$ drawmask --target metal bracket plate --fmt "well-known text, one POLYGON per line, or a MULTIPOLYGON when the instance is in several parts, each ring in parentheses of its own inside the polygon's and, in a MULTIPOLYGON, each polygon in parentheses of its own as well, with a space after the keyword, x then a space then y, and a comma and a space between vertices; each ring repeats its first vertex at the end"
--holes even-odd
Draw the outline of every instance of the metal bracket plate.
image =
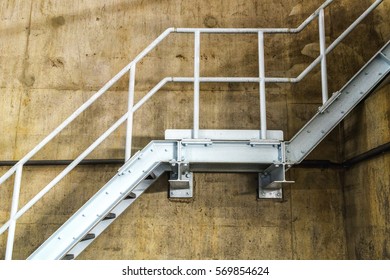
POLYGON ((259 174, 259 198, 264 199, 283 199, 283 187, 288 184, 294 183, 294 181, 286 181, 285 176, 285 165, 281 164, 274 164, 259 174))
POLYGON ((170 163, 172 170, 170 173, 170 177, 169 182, 170 186, 169 191, 169 198, 193 198, 193 173, 189 171, 189 163, 185 162, 172 162, 170 163))

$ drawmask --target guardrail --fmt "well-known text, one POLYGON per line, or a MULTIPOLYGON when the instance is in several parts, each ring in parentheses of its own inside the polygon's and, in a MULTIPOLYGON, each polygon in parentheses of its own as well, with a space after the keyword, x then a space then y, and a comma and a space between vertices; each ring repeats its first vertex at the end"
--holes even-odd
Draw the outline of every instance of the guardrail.
POLYGON ((316 66, 321 62, 322 100, 324 104, 328 99, 327 73, 326 56, 370 13, 384 0, 377 0, 340 35, 333 43, 326 47, 325 32, 324 9, 331 4, 334 0, 327 0, 297 28, 168 28, 148 46, 131 62, 126 66, 55 129, 11 168, 0 178, 0 186, 15 173, 14 186, 10 218, 0 229, 0 236, 8 229, 7 245, 5 259, 12 259, 16 221, 70 172, 97 147, 114 131, 127 120, 127 125, 125 155, 125 162, 131 157, 133 122, 133 115, 136 111, 168 82, 177 82, 194 83, 194 99, 193 138, 198 138, 199 124, 199 99, 200 83, 217 82, 259 83, 260 113, 260 122, 259 139, 266 139, 267 124, 266 119, 266 100, 265 83, 296 83, 302 80, 316 66), (119 80, 129 72, 129 84, 128 111, 97 139, 36 195, 18 211, 23 166, 28 161, 39 151, 119 80), (200 37, 202 33, 258 34, 259 77, 200 77, 200 37), (138 103, 134 105, 134 100, 136 65, 143 58, 171 33, 194 33, 194 77, 167 77, 163 79, 142 98, 138 103), (295 78, 279 77, 266 77, 264 62, 264 33, 299 33, 318 16, 319 32, 320 54, 312 63, 295 78))

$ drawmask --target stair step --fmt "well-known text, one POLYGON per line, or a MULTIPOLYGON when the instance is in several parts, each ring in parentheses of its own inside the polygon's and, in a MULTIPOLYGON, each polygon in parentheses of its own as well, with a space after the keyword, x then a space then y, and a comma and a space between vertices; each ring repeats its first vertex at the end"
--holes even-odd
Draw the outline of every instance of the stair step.
POLYGON ((80 240, 81 242, 84 241, 90 240, 95 238, 96 237, 95 234, 91 233, 89 233, 80 240))
POLYGON ((128 196, 127 195, 125 199, 135 199, 137 197, 135 193, 131 192, 130 193, 128 196))
POLYGON ((116 218, 116 214, 114 213, 110 213, 102 220, 106 220, 115 219, 116 218))
POLYGON ((74 254, 69 254, 65 255, 62 259, 63 260, 73 260, 74 258, 74 254))

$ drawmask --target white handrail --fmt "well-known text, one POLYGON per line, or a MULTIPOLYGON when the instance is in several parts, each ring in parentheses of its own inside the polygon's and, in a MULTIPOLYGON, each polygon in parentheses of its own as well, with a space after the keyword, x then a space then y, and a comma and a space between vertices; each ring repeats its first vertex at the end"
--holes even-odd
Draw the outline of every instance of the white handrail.
POLYGON ((336 39, 329 47, 325 49, 324 16, 324 9, 334 0, 327 0, 312 14, 296 28, 179 28, 168 28, 140 53, 97 92, 93 95, 73 113, 19 161, 0 178, 0 185, 16 172, 13 201, 10 219, 0 229, 0 235, 9 228, 6 258, 11 259, 16 221, 60 181, 84 159, 114 131, 123 123, 128 120, 126 139, 126 160, 130 157, 131 149, 132 127, 133 114, 168 82, 190 82, 195 84, 194 99, 194 138, 197 138, 197 131, 199 127, 199 83, 214 82, 236 82, 259 83, 260 87, 261 111, 261 138, 265 138, 266 129, 265 106, 265 83, 296 83, 302 80, 317 65, 322 62, 322 84, 323 100, 327 99, 326 70, 326 62, 325 57, 371 12, 384 0, 377 0, 336 39), (114 84, 128 72, 130 72, 129 85, 129 102, 128 111, 108 129, 33 198, 17 212, 22 169, 24 164, 28 161, 39 151, 110 88, 114 84), (257 33, 259 45, 259 77, 201 77, 199 72, 200 38, 200 33, 257 33), (134 91, 134 85, 136 64, 171 33, 195 33, 194 72, 194 77, 167 77, 163 79, 144 96, 137 104, 133 105, 134 91), (318 16, 319 18, 319 26, 321 53, 312 63, 295 78, 271 77, 266 77, 264 72, 263 33, 299 33, 318 16))

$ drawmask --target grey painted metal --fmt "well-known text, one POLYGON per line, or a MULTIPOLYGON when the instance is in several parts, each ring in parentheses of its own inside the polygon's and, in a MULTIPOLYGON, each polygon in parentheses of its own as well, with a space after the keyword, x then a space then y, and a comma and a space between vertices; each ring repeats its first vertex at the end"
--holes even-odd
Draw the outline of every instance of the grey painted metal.
MULTIPOLYGON (((199 132, 199 139, 224 140, 232 140, 230 141, 239 140, 246 140, 259 139, 259 130, 222 130, 201 129, 199 132)), ((191 139, 192 131, 189 129, 166 129, 165 132, 165 140, 174 140, 191 139)), ((283 131, 279 130, 267 130, 266 138, 272 140, 283 140, 283 131)))
POLYGON ((200 87, 200 83, 199 79, 200 75, 200 33, 199 31, 195 31, 194 46, 194 99, 193 120, 193 137, 194 139, 198 138, 199 124, 199 113, 200 107, 199 109, 200 87))
MULTIPOLYGON (((15 214, 14 218, 15 220, 19 218, 26 212, 47 193, 60 181, 70 172, 98 146, 114 131, 123 123, 124 123, 127 118, 128 112, 116 122, 108 129, 93 143, 84 151, 70 164, 58 175, 48 184, 36 195, 28 202, 15 214)), ((11 221, 9 219, 0 229, 0 234, 4 232, 10 225, 11 221)))
POLYGON ((128 106, 128 116, 127 121, 126 136, 125 157, 125 161, 129 160, 131 157, 132 142, 133 120, 133 110, 134 102, 135 82, 135 78, 136 66, 135 64, 130 68, 129 79, 129 85, 128 106))
POLYGON ((255 142, 249 141, 210 141, 198 139, 193 139, 186 141, 176 141, 172 140, 158 141, 153 141, 142 150, 137 153, 119 169, 117 174, 33 253, 28 259, 61 259, 68 254, 77 255, 94 240, 81 241, 89 232, 98 235, 113 221, 103 219, 110 213, 118 215, 124 211, 131 203, 124 200, 132 191, 139 196, 150 184, 144 180, 151 174, 161 175, 165 170, 170 170, 169 163, 183 164, 183 176, 179 179, 184 181, 184 177, 191 172, 190 164, 195 163, 238 164, 263 164, 267 166, 279 161, 281 156, 280 151, 281 141, 259 141, 255 142))
POLYGON ((5 260, 11 260, 12 258, 14 241, 16 226, 16 221, 15 216, 18 210, 20 192, 21 182, 22 177, 23 165, 19 165, 17 168, 15 176, 14 187, 11 207, 10 216, 10 224, 7 239, 7 243, 5 256, 5 260))
POLYGON ((31 255, 28 259, 61 259, 87 234, 104 219, 104 217, 112 211, 119 203, 125 199, 127 195, 135 189, 141 182, 145 180, 150 173, 163 161, 168 161, 175 157, 176 149, 175 150, 176 143, 172 141, 168 142, 152 142, 148 145, 140 152, 134 155, 103 188, 102 188, 82 207, 31 255))
POLYGON ((258 50, 259 76, 260 80, 259 83, 260 105, 260 138, 262 139, 266 139, 267 124, 266 115, 266 103, 265 82, 265 69, 264 48, 264 32, 260 31, 258 33, 258 50))
POLYGON ((284 164, 274 164, 269 167, 260 173, 259 174, 259 198, 266 198, 283 199, 283 187, 289 184, 295 183, 292 181, 288 181, 285 177, 285 173, 286 169, 284 164))
MULTIPOLYGON (((175 28, 175 32, 182 33, 193 33, 199 31, 202 33, 229 33, 233 34, 242 33, 246 34, 251 33, 256 33, 260 32, 269 33, 298 33, 302 31, 305 27, 317 17, 321 9, 323 9, 330 5, 334 0, 327 0, 313 13, 303 22, 296 28, 175 28)), ((379 1, 382 2, 383 0, 379 1)))
POLYGON ((339 92, 334 93, 332 97, 323 105, 312 119, 286 144, 287 157, 287 163, 292 164, 300 163, 333 129, 336 125, 340 123, 351 110, 366 96, 370 93, 372 89, 382 81, 390 73, 390 65, 388 59, 384 59, 390 57, 390 41, 352 78, 339 92))
POLYGON ((319 37, 320 45, 321 67, 321 77, 322 93, 322 97, 323 105, 328 99, 328 89, 327 72, 326 51, 326 47, 325 26, 325 19, 324 10, 322 9, 319 14, 318 21, 319 19, 319 37))
POLYGON ((190 170, 190 164, 187 162, 170 162, 171 169, 169 183, 170 184, 169 195, 170 198, 193 198, 193 174, 190 170))
POLYGON ((72 254, 75 258, 84 250, 91 244, 94 242, 97 237, 117 219, 120 215, 142 195, 157 179, 169 169, 169 165, 165 164, 161 164, 152 170, 152 176, 153 178, 149 180, 146 178, 130 192, 136 197, 127 199, 130 193, 124 195, 125 198, 122 200, 111 210, 108 212, 115 214, 115 218, 111 219, 102 220, 93 227, 88 233, 95 235, 95 238, 83 241, 81 240, 71 249, 66 254, 72 254))

